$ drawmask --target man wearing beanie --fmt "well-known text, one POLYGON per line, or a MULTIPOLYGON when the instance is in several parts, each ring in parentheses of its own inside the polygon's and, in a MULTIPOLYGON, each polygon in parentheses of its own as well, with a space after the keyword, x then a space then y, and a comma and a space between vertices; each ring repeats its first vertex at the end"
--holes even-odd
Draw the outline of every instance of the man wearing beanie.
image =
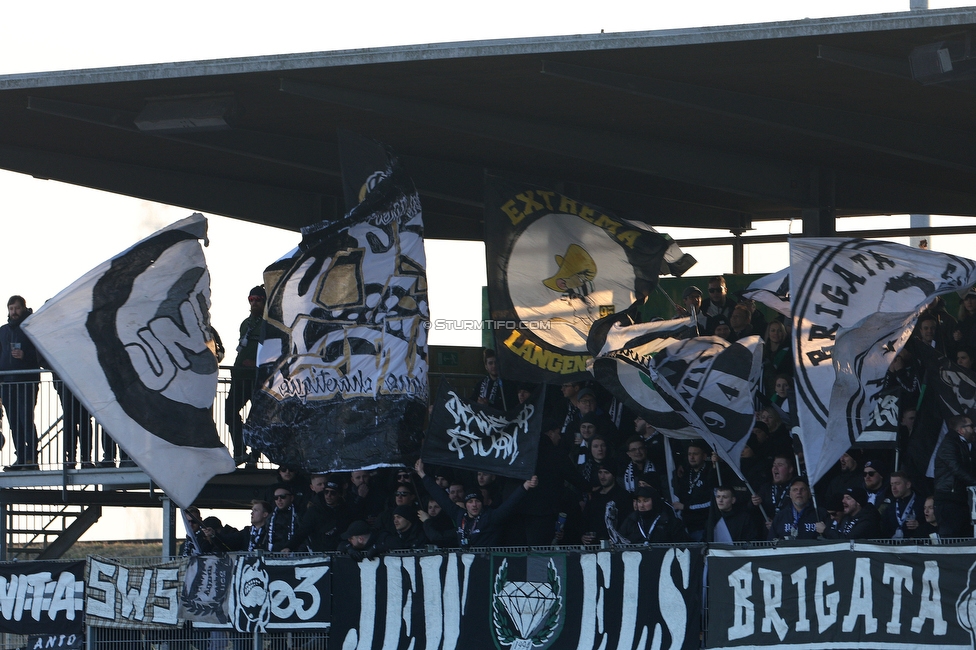
POLYGON ((881 537, 880 515, 874 505, 869 502, 867 493, 864 488, 856 487, 845 490, 842 500, 844 516, 835 528, 827 528, 825 522, 819 522, 815 525, 818 532, 828 539, 877 539, 881 537))
POLYGON ((797 477, 792 480, 789 490, 790 504, 786 507, 781 508, 773 520, 769 533, 769 539, 817 539, 819 534, 816 527, 817 522, 830 522, 829 512, 822 508, 814 508, 807 479, 803 477, 797 477))
POLYGON ((651 487, 642 486, 637 489, 634 501, 634 510, 622 523, 620 529, 620 535, 626 540, 634 544, 670 543, 686 541, 687 537, 683 526, 672 513, 671 509, 665 506, 657 491, 651 487))
POLYGON ((613 467, 607 462, 602 462, 596 465, 596 474, 599 487, 593 492, 585 496, 586 500, 583 510, 583 527, 582 544, 594 544, 606 539, 619 543, 618 526, 631 511, 632 496, 617 483, 613 467))
POLYGON ((257 461, 256 457, 247 457, 243 437, 243 422, 240 412, 250 399, 256 387, 257 375, 257 352, 262 333, 263 319, 266 301, 265 288, 261 285, 251 289, 248 298, 251 313, 240 325, 240 337, 236 349, 237 353, 231 374, 231 380, 225 404, 225 422, 230 429, 232 439, 234 459, 238 465, 247 461, 253 463, 257 461))
POLYGON ((391 550, 414 550, 423 549, 427 543, 427 538, 423 528, 420 524, 416 505, 399 505, 393 511, 393 521, 396 531, 395 535, 390 535, 386 541, 391 550))
POLYGON ((868 501, 878 509, 880 514, 884 513, 891 501, 891 497, 887 483, 887 469, 881 461, 872 459, 865 462, 863 472, 863 484, 868 496, 868 501))

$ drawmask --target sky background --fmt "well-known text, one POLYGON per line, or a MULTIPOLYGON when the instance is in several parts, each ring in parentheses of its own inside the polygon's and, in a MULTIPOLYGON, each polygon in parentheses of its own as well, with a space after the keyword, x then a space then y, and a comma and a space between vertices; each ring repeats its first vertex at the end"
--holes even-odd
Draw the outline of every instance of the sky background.
MULTIPOLYGON (((225 3, 176 0, 164 3, 36 1, 4 4, 0 31, 0 74, 10 74, 289 53, 328 51, 454 41, 672 29, 906 11, 910 0, 770 1, 684 0, 680 2, 543 2, 499 0, 484 6, 454 1, 278 2, 272 8, 225 3)), ((93 267, 164 226, 188 215, 188 210, 0 171, 0 296, 23 294, 30 305, 37 307, 93 267)), ((227 363, 231 363, 239 322, 247 315, 247 291, 261 280, 262 269, 299 242, 298 234, 219 217, 210 217, 210 247, 205 251, 212 278, 213 322, 229 351, 227 363)), ((481 243, 427 241, 431 318, 478 319, 481 313, 481 287, 485 282, 484 249, 481 243)), ((111 509, 85 539, 159 537, 161 517, 158 510, 111 509)), ((771 272, 788 265, 785 244, 747 250, 746 272, 771 272)), ((688 274, 699 276, 731 271, 731 253, 722 250, 693 252, 702 262, 688 274)), ((432 332, 430 343, 444 345, 480 345, 479 332, 432 332)), ((971 238, 929 238, 933 249, 970 255, 971 238)), ((908 226, 908 217, 885 218, 886 227, 908 226)), ((931 9, 963 6, 967 3, 930 1, 931 9)), ((248 517, 242 512, 226 523, 243 526, 248 517)), ((881 222, 861 219, 854 228, 867 228, 881 222)), ((677 239, 691 233, 673 229, 668 231, 677 239)), ((786 233, 791 224, 778 224, 771 227, 786 233)), ((959 220, 937 219, 933 223, 953 223, 959 220)))

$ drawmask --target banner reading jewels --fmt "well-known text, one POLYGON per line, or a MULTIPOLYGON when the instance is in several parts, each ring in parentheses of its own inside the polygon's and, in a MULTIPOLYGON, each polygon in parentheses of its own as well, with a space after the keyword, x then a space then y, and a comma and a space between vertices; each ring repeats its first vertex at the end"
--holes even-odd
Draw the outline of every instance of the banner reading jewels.
POLYGON ((623 552, 479 555, 458 553, 421 556, 391 556, 357 563, 339 556, 333 564, 334 582, 345 587, 341 598, 334 598, 330 644, 345 648, 440 650, 477 647, 521 650, 611 648, 699 648, 702 559, 698 549, 656 548, 623 552))
POLYGON ((708 560, 708 618, 706 644, 708 648, 768 647, 773 648, 973 648, 976 638, 976 545, 924 546, 888 546, 854 543, 819 544, 792 545, 752 550, 710 550, 708 560))

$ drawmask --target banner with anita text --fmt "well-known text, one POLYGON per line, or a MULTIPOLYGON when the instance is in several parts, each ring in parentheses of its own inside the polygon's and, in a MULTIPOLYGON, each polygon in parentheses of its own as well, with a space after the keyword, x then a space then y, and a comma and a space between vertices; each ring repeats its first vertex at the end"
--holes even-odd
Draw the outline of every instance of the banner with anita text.
POLYGON ((708 559, 708 616, 706 648, 768 648, 791 649, 864 648, 934 648, 959 650, 973 648, 976 641, 976 545, 894 546, 854 543, 795 542, 772 549, 710 549, 708 559))
POLYGON ((455 553, 420 556, 394 556, 358 562, 340 556, 333 564, 334 584, 344 585, 343 597, 333 599, 333 618, 329 641, 342 648, 373 649, 452 650, 475 647, 502 650, 637 648, 699 648, 700 642, 702 556, 698 549, 652 548, 619 552, 526 554, 522 553, 465 554, 455 553))
POLYGON ((70 562, 29 562, 7 563, 0 566, 0 632, 19 635, 28 635, 33 642, 32 646, 68 648, 78 646, 83 639, 84 601, 84 561, 70 562))

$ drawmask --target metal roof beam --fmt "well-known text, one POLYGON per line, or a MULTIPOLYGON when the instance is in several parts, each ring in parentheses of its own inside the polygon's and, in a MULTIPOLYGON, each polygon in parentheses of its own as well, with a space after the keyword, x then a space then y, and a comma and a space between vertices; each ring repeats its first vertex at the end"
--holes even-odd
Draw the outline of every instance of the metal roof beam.
POLYGON ((767 160, 698 147, 657 142, 646 142, 612 133, 570 128, 547 122, 534 122, 365 92, 281 79, 280 89, 290 94, 419 123, 435 128, 451 130, 571 158, 729 192, 797 205, 809 204, 810 197, 803 181, 809 174, 809 168, 782 161, 767 160))
POLYGON ((44 179, 52 179, 91 188, 268 225, 294 230, 327 218, 335 219, 335 197, 203 175, 137 166, 66 154, 0 145, 0 167, 44 179))
POLYGON ((976 172, 972 152, 976 147, 974 134, 946 128, 784 100, 769 98, 622 73, 543 60, 542 74, 628 93, 680 106, 829 141, 971 173, 976 172))

